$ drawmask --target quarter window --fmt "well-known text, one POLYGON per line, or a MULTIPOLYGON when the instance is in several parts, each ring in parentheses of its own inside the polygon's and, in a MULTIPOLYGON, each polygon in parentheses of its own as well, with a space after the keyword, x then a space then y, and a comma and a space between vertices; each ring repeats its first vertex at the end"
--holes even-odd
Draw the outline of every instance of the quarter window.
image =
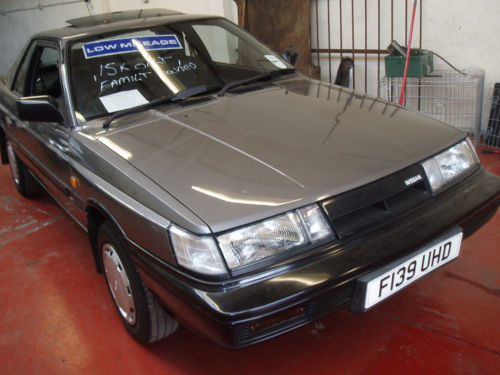
POLYGON ((20 66, 17 72, 15 80, 13 87, 13 91, 14 91, 22 95, 26 92, 26 81, 28 74, 29 69, 32 58, 33 52, 35 49, 35 43, 32 43, 28 49, 20 66))

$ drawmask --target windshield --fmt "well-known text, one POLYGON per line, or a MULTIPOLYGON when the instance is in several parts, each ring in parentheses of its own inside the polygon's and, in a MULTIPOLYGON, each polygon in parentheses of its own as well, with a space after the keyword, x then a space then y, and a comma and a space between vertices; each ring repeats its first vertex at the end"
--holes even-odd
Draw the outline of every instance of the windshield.
POLYGON ((76 117, 80 121, 84 121, 148 103, 156 99, 174 95, 186 89, 202 85, 216 88, 260 74, 291 67, 268 48, 230 22, 224 19, 207 19, 175 23, 119 33, 96 35, 91 38, 72 42, 69 47, 69 73, 76 117))

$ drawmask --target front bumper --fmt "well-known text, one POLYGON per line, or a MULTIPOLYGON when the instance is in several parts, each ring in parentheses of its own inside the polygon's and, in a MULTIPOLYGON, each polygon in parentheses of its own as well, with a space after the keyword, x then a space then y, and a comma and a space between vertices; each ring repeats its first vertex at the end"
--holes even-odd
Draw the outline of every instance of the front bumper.
POLYGON ((463 229, 464 238, 471 234, 494 215, 500 204, 500 178, 481 169, 454 187, 411 210, 336 243, 322 246, 272 268, 234 280, 210 283, 181 276, 141 251, 134 251, 134 258, 147 284, 182 325, 225 348, 239 348, 265 340, 310 322, 351 303, 356 279, 363 275, 410 253, 457 225, 463 229))

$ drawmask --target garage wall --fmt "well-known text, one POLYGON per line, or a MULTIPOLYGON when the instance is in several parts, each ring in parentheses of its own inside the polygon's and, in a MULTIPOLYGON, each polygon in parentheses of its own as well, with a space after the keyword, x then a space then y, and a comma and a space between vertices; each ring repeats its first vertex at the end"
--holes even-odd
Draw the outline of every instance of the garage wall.
POLYGON ((237 11, 235 3, 231 0, 151 0, 147 1, 141 0, 92 0, 87 3, 83 1, 61 0, 0 0, 0 55, 0 75, 5 75, 16 59, 31 35, 44 30, 66 26, 65 20, 89 15, 91 13, 98 13, 141 8, 162 8, 173 9, 188 13, 209 14, 224 16, 237 22, 237 11), (31 8, 37 9, 26 10, 9 13, 11 11, 31 8), (42 11, 38 8, 40 3, 42 11))
MULTIPOLYGON (((462 0, 418 0, 418 5, 423 4, 422 25, 422 48, 435 51, 460 69, 478 67, 485 70, 485 82, 483 108, 483 128, 489 115, 491 92, 495 82, 500 82, 500 25, 500 8, 497 0, 482 0, 478 1, 462 0)), ((331 48, 339 48, 339 37, 340 31, 338 17, 339 2, 342 2, 344 49, 352 48, 351 29, 351 1, 354 1, 355 39, 355 48, 364 48, 364 0, 317 0, 319 9, 319 43, 321 48, 328 48, 328 36, 327 27, 328 15, 327 8, 329 3, 332 20, 330 36, 331 48)), ((404 45, 405 33, 404 4, 408 3, 408 26, 411 15, 412 0, 379 0, 381 7, 381 48, 385 49, 391 40, 390 20, 391 14, 391 1, 394 5, 394 39, 404 45)), ((367 0, 368 48, 377 48, 377 1, 367 0)), ((377 95, 377 55, 370 55, 368 61, 368 78, 367 93, 377 95)), ((364 61, 361 57, 357 58, 356 85, 357 90, 364 90, 364 61)), ((327 54, 323 54, 320 59, 321 77, 325 80, 329 80, 329 67, 327 54)), ((420 43, 419 36, 419 27, 420 19, 417 12, 412 45, 418 47, 420 43)), ((314 48, 316 39, 315 20, 315 12, 313 11, 312 43, 314 48)), ((437 58, 435 69, 451 69, 437 58)), ((335 77, 339 60, 334 60, 332 66, 332 76, 335 77)), ((385 75, 382 58, 381 77, 385 75)), ((317 63, 316 55, 313 55, 313 63, 317 63)), ((313 0, 311 6, 316 6, 313 0)))
POLYGON ((423 23, 424 22, 423 46, 440 54, 459 68, 466 68, 474 66, 484 69, 485 73, 485 87, 484 92, 482 120, 483 130, 487 125, 491 104, 492 90, 495 82, 500 82, 500 9, 498 0, 482 0, 478 1, 462 0, 448 0, 428 1, 424 3, 423 23))

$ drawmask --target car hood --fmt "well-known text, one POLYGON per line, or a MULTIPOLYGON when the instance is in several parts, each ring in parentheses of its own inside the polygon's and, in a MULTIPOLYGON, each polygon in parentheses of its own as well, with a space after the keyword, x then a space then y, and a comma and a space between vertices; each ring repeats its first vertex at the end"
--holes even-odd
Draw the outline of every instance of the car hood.
POLYGON ((249 92, 228 94, 224 97, 165 111, 166 107, 120 118, 107 132, 100 132, 98 139, 167 191, 205 221, 215 233, 267 217, 335 195, 371 182, 421 160, 449 146, 463 138, 463 134, 437 121, 387 102, 356 94, 349 90, 306 79, 293 78, 273 86, 249 92))

